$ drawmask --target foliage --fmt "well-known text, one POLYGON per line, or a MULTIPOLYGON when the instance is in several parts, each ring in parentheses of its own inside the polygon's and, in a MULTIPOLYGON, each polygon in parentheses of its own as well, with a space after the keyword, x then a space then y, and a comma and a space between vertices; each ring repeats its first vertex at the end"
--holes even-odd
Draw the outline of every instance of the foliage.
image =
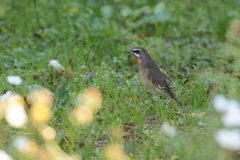
MULTIPOLYGON (((30 91, 41 86, 52 91, 54 95, 55 104, 51 111, 51 119, 47 124, 56 130, 56 143, 68 154, 76 153, 85 159, 104 159, 103 150, 109 145, 122 152, 122 146, 118 146, 114 141, 110 131, 111 126, 121 126, 124 130, 123 137, 120 143, 124 146, 125 154, 132 159, 204 159, 234 159, 237 155, 231 152, 224 152, 216 143, 213 136, 221 126, 218 115, 212 110, 211 99, 217 94, 222 94, 231 99, 236 99, 240 96, 239 69, 239 45, 240 25, 238 21, 240 17, 239 8, 240 4, 238 0, 218 1, 193 1, 189 0, 173 1, 162 0, 161 2, 155 0, 151 1, 144 0, 130 1, 119 0, 109 1, 86 0, 82 1, 65 0, 52 1, 40 0, 24 1, 4 0, 0 4, 0 55, 1 59, 0 70, 0 94, 10 91, 16 92, 23 97, 28 95, 30 91), (145 89, 138 80, 136 60, 124 52, 136 46, 145 47, 161 69, 171 80, 174 92, 186 107, 182 108, 175 107, 175 103, 170 100, 157 97, 150 98, 145 89), (83 127, 75 127, 69 120, 69 115, 76 105, 76 96, 83 90, 90 87, 95 87, 101 91, 103 99, 102 106, 91 123, 83 127), (173 137, 165 136, 161 131, 161 126, 165 121, 176 127, 177 136, 173 137), (16 75, 21 77, 23 81, 20 86, 13 86, 7 82, 7 76, 16 75), (57 59, 65 69, 61 71, 48 66, 49 60, 57 59)), ((30 128, 25 129, 17 129, 10 126, 2 119, 0 133, 4 140, 0 142, 0 146, 15 159, 23 159, 24 155, 18 154, 11 143, 16 136, 26 136, 33 140, 39 145, 43 144, 41 136, 30 128)))

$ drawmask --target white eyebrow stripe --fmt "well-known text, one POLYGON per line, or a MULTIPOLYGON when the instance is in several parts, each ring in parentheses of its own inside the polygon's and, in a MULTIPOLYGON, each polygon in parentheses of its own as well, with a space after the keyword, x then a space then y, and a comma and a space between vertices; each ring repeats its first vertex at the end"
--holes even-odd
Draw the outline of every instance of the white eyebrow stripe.
POLYGON ((142 51, 142 49, 132 49, 132 51, 142 51))

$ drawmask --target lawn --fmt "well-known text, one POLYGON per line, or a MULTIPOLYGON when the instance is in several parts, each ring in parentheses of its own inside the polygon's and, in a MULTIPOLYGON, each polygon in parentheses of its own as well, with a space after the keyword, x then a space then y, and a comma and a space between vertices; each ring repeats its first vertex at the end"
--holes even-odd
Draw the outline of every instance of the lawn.
MULTIPOLYGON (((170 1, 166 0, 159 1, 155 0, 127 1, 122 0, 108 1, 87 0, 79 1, 70 0, 66 1, 62 0, 31 0, 25 1, 3 0, 0 4, 0 95, 8 93, 17 94, 20 102, 24 109, 14 114, 17 118, 21 113, 28 115, 25 124, 18 126, 12 124, 7 117, 9 103, 5 103, 1 95, 0 101, 0 156, 16 160, 29 159, 46 160, 76 159, 139 160, 214 160, 238 159, 240 147, 233 149, 231 145, 223 146, 216 141, 216 135, 219 130, 233 127, 226 125, 221 119, 221 114, 214 109, 213 99, 218 95, 223 95, 229 99, 239 100, 240 92, 240 11, 240 1, 236 0, 193 1, 189 0, 170 1), (179 106, 169 98, 149 94, 138 78, 138 67, 135 58, 130 54, 125 52, 136 46, 144 47, 154 60, 162 72, 166 74, 174 92, 182 103, 183 107, 179 106), (14 85, 7 80, 9 76, 19 76, 22 80, 22 84, 14 85), (58 60, 60 67, 51 64, 50 60, 58 60), (41 106, 35 101, 42 101, 41 106)), ((239 129, 239 125, 232 128, 239 129)))

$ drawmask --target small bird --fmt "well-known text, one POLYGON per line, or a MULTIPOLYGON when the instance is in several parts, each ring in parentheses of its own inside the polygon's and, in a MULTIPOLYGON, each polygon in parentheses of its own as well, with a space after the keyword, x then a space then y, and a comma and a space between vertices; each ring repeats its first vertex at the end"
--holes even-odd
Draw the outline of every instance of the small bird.
POLYGON ((169 85, 165 75, 161 72, 156 64, 145 49, 141 47, 135 47, 128 51, 126 52, 129 53, 133 54, 137 61, 138 65, 138 71, 140 76, 140 80, 141 80, 144 86, 148 88, 148 91, 154 91, 155 93, 158 92, 159 89, 164 90, 164 92, 168 95, 177 103, 181 106, 183 106, 182 105, 173 92, 169 85))

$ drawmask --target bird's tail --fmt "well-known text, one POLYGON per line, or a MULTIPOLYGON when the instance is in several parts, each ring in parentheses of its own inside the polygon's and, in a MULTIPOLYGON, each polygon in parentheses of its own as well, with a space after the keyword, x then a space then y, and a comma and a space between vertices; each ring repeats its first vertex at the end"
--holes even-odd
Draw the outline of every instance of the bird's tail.
POLYGON ((171 98, 178 104, 182 107, 183 107, 182 103, 175 97, 171 98))

